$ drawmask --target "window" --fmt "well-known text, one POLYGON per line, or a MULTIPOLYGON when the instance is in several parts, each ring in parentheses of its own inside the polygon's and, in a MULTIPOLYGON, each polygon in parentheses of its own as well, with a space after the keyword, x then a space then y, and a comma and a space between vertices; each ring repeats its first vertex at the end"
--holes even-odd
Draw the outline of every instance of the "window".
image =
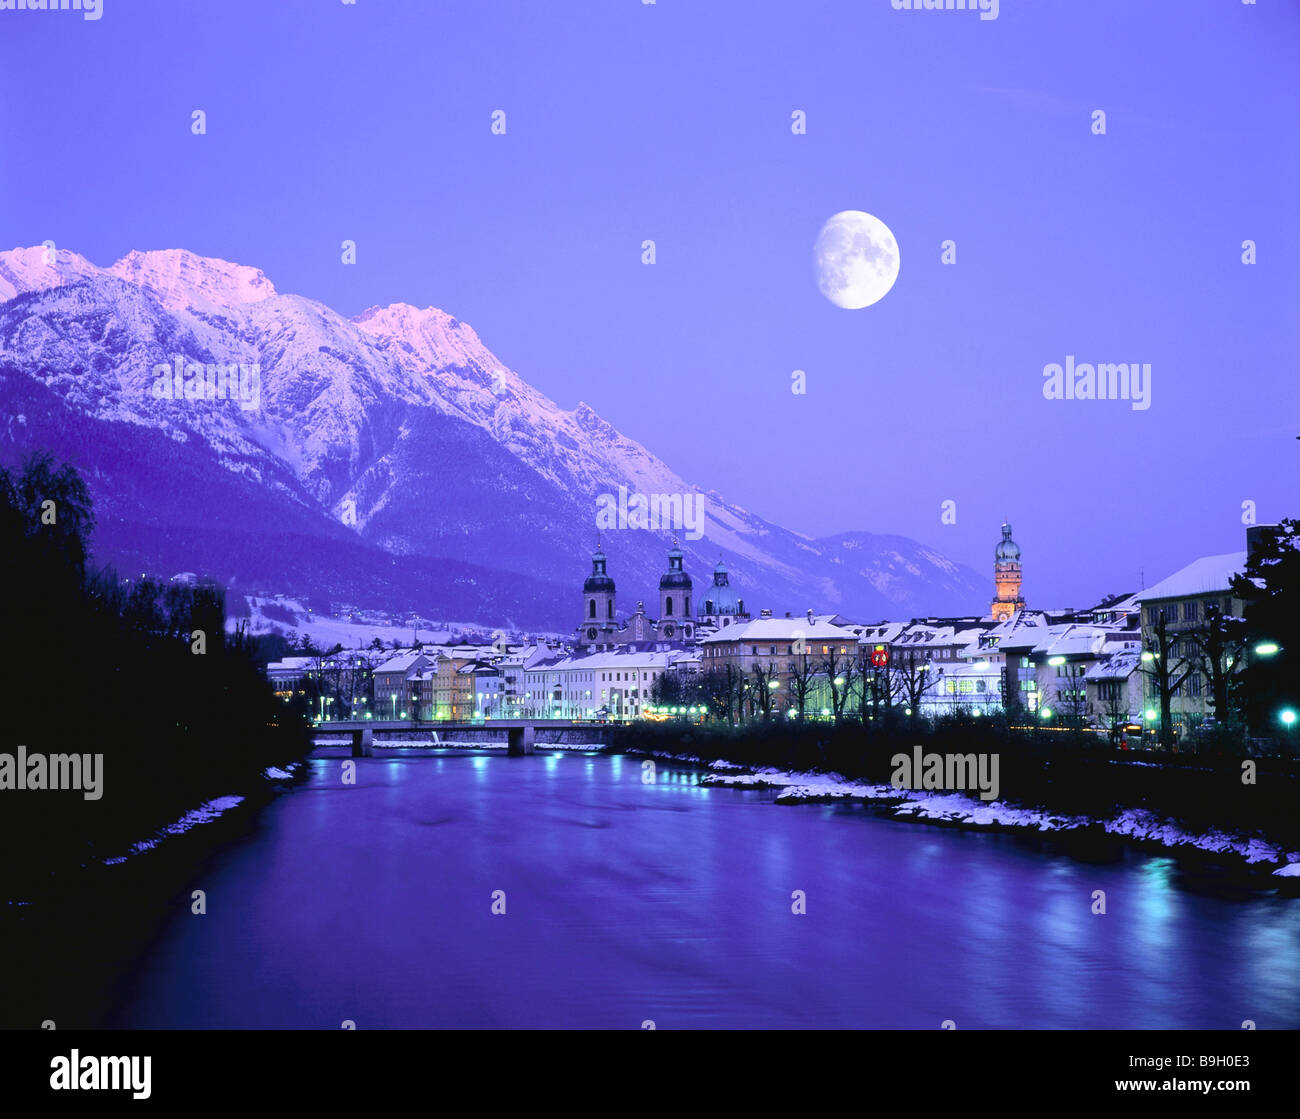
POLYGON ((1184 621, 1195 621, 1199 619, 1200 609, 1200 603, 1197 601, 1186 601, 1183 606, 1183 617, 1184 621))

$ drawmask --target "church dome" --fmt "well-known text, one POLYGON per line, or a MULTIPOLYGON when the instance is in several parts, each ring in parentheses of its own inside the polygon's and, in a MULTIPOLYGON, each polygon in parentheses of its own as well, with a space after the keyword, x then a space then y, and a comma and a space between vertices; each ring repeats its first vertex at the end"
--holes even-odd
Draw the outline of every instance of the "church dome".
POLYGON ((598 550, 592 555, 593 571, 584 582, 583 589, 585 593, 593 593, 602 592, 615 593, 615 581, 606 573, 606 557, 602 550, 598 550))
POLYGON ((669 553, 669 570, 661 577, 659 585, 661 590, 676 589, 690 590, 693 586, 692 578, 683 570, 683 553, 675 542, 669 553))
POLYGON ((1020 548, 1011 537, 1011 526, 1005 522, 1002 526, 1002 540, 998 543, 995 554, 995 562, 1019 562, 1021 557, 1020 548))
POLYGON ((705 588, 702 594, 703 601, 701 613, 707 616, 736 616, 743 613, 743 602, 735 589, 730 586, 728 571, 725 565, 720 561, 713 571, 713 584, 705 588))

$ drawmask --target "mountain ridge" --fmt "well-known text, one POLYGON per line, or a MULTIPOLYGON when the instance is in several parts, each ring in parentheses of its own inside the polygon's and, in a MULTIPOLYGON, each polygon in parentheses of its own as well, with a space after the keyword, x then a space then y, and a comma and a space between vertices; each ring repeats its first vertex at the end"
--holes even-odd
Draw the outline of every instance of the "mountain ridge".
MULTIPOLYGON (((855 533, 813 539, 775 525, 682 478, 643 445, 625 436, 584 402, 566 410, 496 358, 470 325, 437 308, 396 303, 347 318, 320 302, 278 291, 261 270, 180 250, 132 251, 105 270, 70 251, 39 247, 0 252, 0 369, 46 387, 69 411, 109 424, 113 436, 66 449, 112 506, 140 487, 130 481, 130 448, 145 428, 179 446, 194 441, 213 452, 207 464, 268 488, 273 500, 250 517, 267 520, 308 516, 302 531, 326 550, 350 538, 382 556, 472 566, 482 582, 481 608, 501 597, 492 580, 532 580, 516 610, 563 628, 577 623, 578 591, 596 535, 596 500, 603 494, 701 495, 707 513, 701 538, 680 540, 698 587, 708 583, 713 565, 722 557, 750 603, 775 609, 835 611, 873 619, 903 613, 982 613, 989 590, 986 578, 905 537, 855 533), (248 411, 228 401, 159 400, 152 395, 155 365, 246 362, 260 368, 260 407, 248 411)), ((624 613, 640 598, 652 612, 670 532, 632 529, 605 538, 624 613)), ((265 539, 267 526, 241 520, 238 509, 221 509, 225 531, 265 539)), ((7 460, 32 447, 32 429, 13 424, 0 446, 7 460)), ((141 524, 140 560, 168 526, 141 524)), ((273 577, 274 546, 256 565, 263 579, 273 577)), ((149 501, 137 492, 130 507, 143 520, 149 501)), ((341 595, 350 581, 344 570, 331 583, 341 595)), ((301 567, 285 554, 279 561, 286 573, 301 567)), ((227 577, 239 579, 239 564, 229 559, 227 577)), ((310 587, 267 588, 301 593, 310 587)))

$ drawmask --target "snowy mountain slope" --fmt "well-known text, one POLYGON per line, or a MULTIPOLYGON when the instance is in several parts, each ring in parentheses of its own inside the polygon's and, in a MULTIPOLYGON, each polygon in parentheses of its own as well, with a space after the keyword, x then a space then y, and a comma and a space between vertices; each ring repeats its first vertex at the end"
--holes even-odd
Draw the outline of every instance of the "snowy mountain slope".
MULTIPOLYGON (((632 493, 705 494, 705 538, 681 541, 688 569, 702 586, 720 556, 750 603, 801 611, 810 607, 875 618, 906 611, 967 612, 983 609, 986 581, 909 540, 857 534, 819 542, 791 533, 686 482, 644 447, 620 434, 585 404, 566 411, 501 363, 470 328, 444 312, 398 304, 346 319, 319 302, 277 292, 261 271, 176 250, 130 254, 106 270, 63 250, 51 261, 40 247, 0 254, 0 363, 51 391, 69 410, 106 423, 146 429, 173 444, 206 447, 220 468, 266 490, 271 500, 311 513, 322 541, 349 540, 394 555, 467 563, 572 589, 585 574, 596 531, 596 497, 626 486, 632 493), (247 410, 234 401, 156 399, 154 367, 180 357, 182 362, 258 364, 261 406, 247 410)), ((657 582, 671 533, 627 530, 605 535, 624 610, 642 598, 654 613, 657 582)), ((252 520, 277 515, 229 510, 227 532, 258 531, 252 520)), ((556 625, 571 624, 575 590, 559 601, 545 591, 556 625)), ((121 460, 90 462, 102 485, 132 468, 121 460)))

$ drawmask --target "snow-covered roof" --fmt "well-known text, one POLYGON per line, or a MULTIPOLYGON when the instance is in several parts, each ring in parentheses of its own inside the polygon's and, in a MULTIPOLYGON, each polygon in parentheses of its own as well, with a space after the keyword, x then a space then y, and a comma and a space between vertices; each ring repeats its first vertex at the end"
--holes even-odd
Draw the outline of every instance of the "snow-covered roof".
POLYGON ((1232 577, 1244 571, 1247 555, 1244 551, 1214 556, 1202 557, 1152 586, 1137 593, 1135 597, 1140 603, 1160 599, 1188 597, 1203 594, 1229 592, 1232 577))
POLYGON ((1048 656, 1083 656, 1102 653, 1107 631, 1099 626, 1068 623, 1047 627, 1048 631, 1033 648, 1034 654, 1048 656))
POLYGON ((1040 612, 1031 613, 1020 611, 988 632, 990 642, 997 642, 992 646, 1000 651, 1031 649, 1043 638, 1048 627, 1044 615, 1040 612))
POLYGON ((1127 679, 1140 665, 1140 648, 1135 645, 1132 649, 1127 649, 1114 653, 1090 666, 1085 673, 1085 679, 1095 680, 1116 679, 1127 679))
POLYGON ((416 652, 406 652, 393 657, 374 670, 376 674, 389 673, 408 672, 414 668, 422 667, 421 663, 428 660, 423 654, 416 652))
POLYGON ((907 622, 885 622, 863 627, 859 635, 859 641, 870 644, 887 644, 892 642, 911 624, 907 622))
POLYGON ((266 671, 303 671, 317 659, 310 656, 297 656, 295 657, 286 657, 279 661, 268 663, 266 671))
POLYGON ((531 671, 581 671, 662 669, 681 662, 684 666, 693 658, 679 650, 668 649, 656 651, 644 650, 615 650, 575 656, 569 656, 539 663, 532 667, 531 671))
POLYGON ((701 639, 699 644, 711 644, 725 642, 791 642, 799 638, 812 642, 827 640, 857 643, 857 634, 826 620, 827 616, 814 616, 811 623, 806 615, 792 618, 757 618, 747 623, 731 625, 701 639))

